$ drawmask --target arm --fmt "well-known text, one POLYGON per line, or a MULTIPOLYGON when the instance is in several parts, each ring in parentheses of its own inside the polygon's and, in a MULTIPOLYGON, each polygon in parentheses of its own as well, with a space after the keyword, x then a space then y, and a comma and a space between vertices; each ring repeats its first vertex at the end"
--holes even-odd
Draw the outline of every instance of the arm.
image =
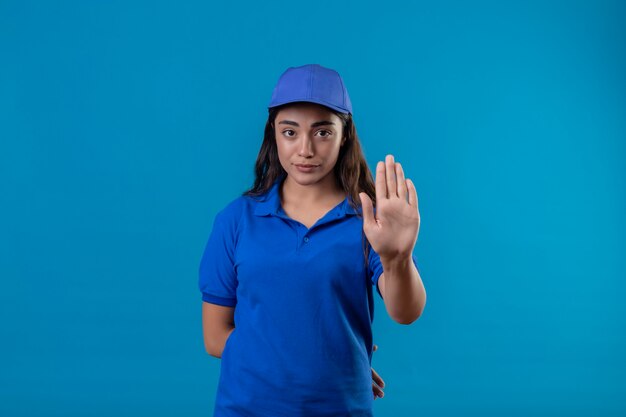
POLYGON ((394 160, 393 155, 387 155, 384 162, 378 161, 376 172, 376 211, 374 211, 373 203, 368 194, 364 192, 359 193, 363 209, 363 228, 372 247, 379 256, 383 271, 378 278, 380 292, 383 297, 389 315, 396 321, 402 324, 410 324, 420 316, 426 301, 426 293, 418 271, 412 259, 412 253, 417 241, 420 225, 420 217, 416 190, 412 181, 405 178, 402 166, 394 160))
POLYGON ((426 292, 419 273, 414 264, 410 255, 407 257, 400 257, 388 259, 381 258, 384 272, 379 277, 378 284, 388 313, 392 319, 401 324, 410 324, 419 318, 423 311, 426 301, 426 292))
POLYGON ((228 307, 206 302, 202 302, 202 318, 203 334, 205 349, 208 354, 217 358, 221 358, 221 355, 227 340, 235 327, 234 318, 234 307, 228 307))

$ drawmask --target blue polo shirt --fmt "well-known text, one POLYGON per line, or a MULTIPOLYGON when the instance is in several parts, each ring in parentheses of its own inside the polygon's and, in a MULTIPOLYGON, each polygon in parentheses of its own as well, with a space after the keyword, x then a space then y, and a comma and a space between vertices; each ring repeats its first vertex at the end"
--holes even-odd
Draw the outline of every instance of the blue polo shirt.
POLYGON ((379 292, 377 282, 383 269, 378 255, 370 245, 368 261, 364 262, 361 237, 363 221, 349 204, 349 196, 319 219, 310 229, 287 215, 280 204, 279 188, 285 175, 275 181, 271 189, 261 197, 239 196, 217 213, 199 266, 199 287, 204 302, 234 307, 235 329, 226 341, 221 358, 221 369, 214 410, 214 417, 255 416, 271 417, 326 416, 372 416, 373 399, 371 369, 373 341, 372 324, 374 311, 373 286, 379 292))

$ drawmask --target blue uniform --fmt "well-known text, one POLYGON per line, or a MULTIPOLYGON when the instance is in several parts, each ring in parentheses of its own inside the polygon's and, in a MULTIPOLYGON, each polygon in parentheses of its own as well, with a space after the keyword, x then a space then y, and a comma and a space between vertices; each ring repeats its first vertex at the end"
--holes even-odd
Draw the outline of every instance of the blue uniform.
POLYGON ((374 311, 373 286, 379 292, 377 281, 383 270, 378 254, 369 246, 368 263, 364 262, 361 236, 363 221, 349 204, 349 196, 328 212, 310 228, 287 216, 280 203, 279 188, 284 176, 275 181, 271 189, 261 197, 239 196, 217 213, 199 267, 199 287, 204 302, 234 307, 235 329, 226 341, 221 358, 221 369, 214 411, 214 417, 255 416, 271 417, 326 416, 372 416, 373 401, 371 367, 373 341, 371 325, 374 311))

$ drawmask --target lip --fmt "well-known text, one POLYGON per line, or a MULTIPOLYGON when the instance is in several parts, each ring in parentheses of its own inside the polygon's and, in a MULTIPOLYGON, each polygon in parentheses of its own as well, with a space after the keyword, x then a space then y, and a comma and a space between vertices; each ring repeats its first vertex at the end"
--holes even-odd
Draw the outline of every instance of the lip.
POLYGON ((308 173, 313 171, 320 165, 298 164, 293 164, 296 166, 297 170, 301 172, 308 173))

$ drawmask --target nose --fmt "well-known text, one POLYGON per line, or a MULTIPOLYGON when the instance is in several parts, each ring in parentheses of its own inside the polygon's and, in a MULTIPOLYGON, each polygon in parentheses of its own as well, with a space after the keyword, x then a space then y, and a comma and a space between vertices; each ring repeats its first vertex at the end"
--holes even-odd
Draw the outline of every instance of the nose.
POLYGON ((301 146, 299 148, 299 153, 298 151, 299 156, 304 157, 309 157, 314 155, 313 148, 313 143, 309 136, 305 134, 305 135, 302 136, 301 146))

